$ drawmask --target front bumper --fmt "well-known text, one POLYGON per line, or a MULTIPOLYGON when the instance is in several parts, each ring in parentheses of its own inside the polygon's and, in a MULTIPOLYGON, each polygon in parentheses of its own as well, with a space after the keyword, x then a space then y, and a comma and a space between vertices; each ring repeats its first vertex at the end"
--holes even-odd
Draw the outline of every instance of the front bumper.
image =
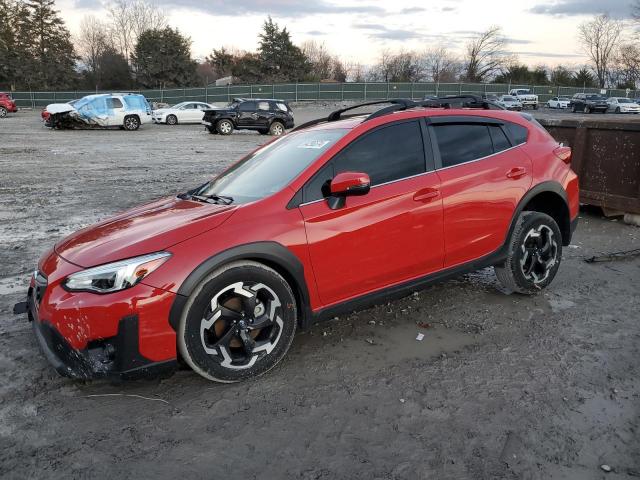
POLYGON ((103 295, 86 292, 72 292, 65 289, 63 283, 68 275, 82 269, 64 260, 51 250, 43 256, 29 286, 26 302, 17 304, 14 308, 14 313, 28 313, 37 340, 46 358, 62 376, 84 379, 106 377, 126 378, 173 368, 177 365, 176 333, 169 323, 169 316, 176 294, 140 283, 128 289, 103 295))
POLYGON ((117 333, 114 337, 93 341, 86 348, 81 350, 75 349, 51 323, 43 321, 39 318, 35 295, 30 288, 27 301, 29 320, 31 321, 34 334, 41 350, 47 360, 60 375, 76 379, 117 378, 126 379, 152 375, 174 370, 177 366, 177 359, 157 362, 147 359, 139 353, 139 319, 135 315, 123 318, 119 321, 117 333))

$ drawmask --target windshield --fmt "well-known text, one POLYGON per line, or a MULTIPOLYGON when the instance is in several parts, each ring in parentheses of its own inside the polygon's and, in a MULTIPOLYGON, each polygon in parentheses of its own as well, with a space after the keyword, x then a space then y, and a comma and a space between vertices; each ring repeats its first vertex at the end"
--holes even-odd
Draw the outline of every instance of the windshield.
POLYGON ((263 147, 246 157, 212 181, 191 194, 201 196, 210 196, 214 195, 232 197, 234 203, 245 203, 257 200, 278 192, 289 183, 348 132, 348 129, 332 129, 330 130, 314 130, 288 134, 277 140, 263 147))
POLYGON ((606 100, 605 97, 603 97, 599 95, 587 95, 587 97, 586 98, 590 100, 606 100))
POLYGON ((93 100, 100 97, 92 96, 88 96, 80 99, 76 101, 73 105, 76 109, 79 109, 83 107, 93 100))
POLYGON ((190 102, 182 102, 180 103, 175 105, 171 108, 178 109, 190 102))

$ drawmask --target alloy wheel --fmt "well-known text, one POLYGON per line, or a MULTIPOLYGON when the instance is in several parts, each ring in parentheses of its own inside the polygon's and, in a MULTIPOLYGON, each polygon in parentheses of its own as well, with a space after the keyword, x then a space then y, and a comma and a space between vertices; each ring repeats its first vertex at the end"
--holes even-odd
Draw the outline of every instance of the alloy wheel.
POLYGON ((271 130, 272 135, 277 136, 279 136, 283 134, 284 133, 284 129, 282 125, 278 122, 276 122, 272 125, 271 130))
POLYGON ((125 128, 128 130, 135 130, 139 127, 139 123, 137 119, 134 117, 129 117, 125 119, 125 128))
POLYGON ((279 342, 284 326, 282 318, 276 313, 281 304, 280 300, 273 290, 264 284, 244 281, 231 284, 223 288, 212 298, 200 324, 200 337, 205 353, 219 357, 221 366, 230 369, 246 369, 252 367, 261 356, 270 354, 279 342))
POLYGON ((230 122, 226 121, 222 121, 220 124, 220 129, 221 133, 225 134, 230 134, 232 130, 232 126, 230 122))
POLYGON ((0 107, 0 118, 2 118, 6 117, 7 113, 7 109, 3 108, 5 107, 0 107))
POLYGON ((536 284, 544 282, 548 277, 553 266, 556 264, 558 255, 558 246, 552 229, 548 226, 543 224, 529 230, 525 236, 521 246, 522 256, 520 260, 520 266, 522 273, 526 279, 536 284))

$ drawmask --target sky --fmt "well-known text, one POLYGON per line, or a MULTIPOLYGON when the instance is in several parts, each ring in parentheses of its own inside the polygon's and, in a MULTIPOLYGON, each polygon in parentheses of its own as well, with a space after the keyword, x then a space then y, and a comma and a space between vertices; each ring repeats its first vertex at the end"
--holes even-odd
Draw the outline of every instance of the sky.
MULTIPOLYGON (((421 50, 442 43, 460 54, 469 38, 493 25, 499 25, 510 42, 509 48, 524 63, 532 65, 580 65, 587 62, 577 41, 577 27, 583 21, 599 13, 607 13, 621 19, 630 17, 632 0, 395 0, 391 1, 359 0, 152 0, 168 15, 170 25, 191 38, 193 56, 203 58, 215 48, 230 46, 250 51, 255 51, 262 22, 269 14, 281 26, 286 26, 296 44, 312 39, 325 44, 328 49, 347 61, 370 65, 375 63, 382 50, 421 50)), ((56 4, 72 33, 76 32, 83 16, 89 13, 106 19, 105 0, 57 0, 56 4)))

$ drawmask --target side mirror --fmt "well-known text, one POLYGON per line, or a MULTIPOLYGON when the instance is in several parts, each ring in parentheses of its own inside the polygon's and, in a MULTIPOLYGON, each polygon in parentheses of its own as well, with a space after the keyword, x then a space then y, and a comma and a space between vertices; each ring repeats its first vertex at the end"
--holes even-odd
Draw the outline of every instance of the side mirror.
POLYGON ((342 172, 335 176, 330 185, 330 195, 328 199, 330 209, 337 209, 341 208, 345 205, 347 196, 357 196, 366 195, 370 190, 370 178, 366 173, 354 172, 342 172))

